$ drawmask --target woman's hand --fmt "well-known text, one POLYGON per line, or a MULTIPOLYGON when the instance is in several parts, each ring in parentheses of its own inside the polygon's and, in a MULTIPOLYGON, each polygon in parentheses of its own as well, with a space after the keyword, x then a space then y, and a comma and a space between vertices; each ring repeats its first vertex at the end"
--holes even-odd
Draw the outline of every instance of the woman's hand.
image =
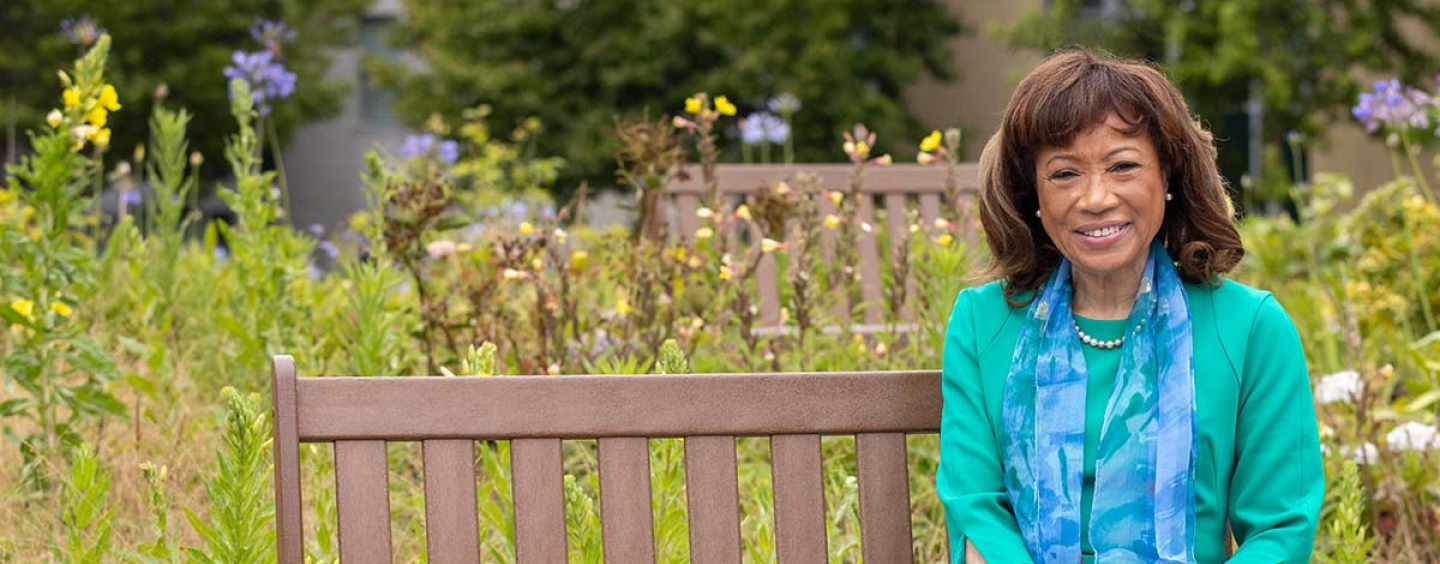
POLYGON ((964 564, 987 564, 985 560, 971 542, 967 539, 965 542, 965 555, 964 564))

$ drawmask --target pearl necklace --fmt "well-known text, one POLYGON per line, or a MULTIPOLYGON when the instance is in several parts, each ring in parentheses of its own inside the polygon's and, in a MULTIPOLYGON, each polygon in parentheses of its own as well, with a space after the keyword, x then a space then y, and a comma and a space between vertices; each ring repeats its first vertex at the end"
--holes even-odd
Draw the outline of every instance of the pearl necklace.
MULTIPOLYGON (((1121 347, 1127 338, 1123 335, 1117 339, 1109 340, 1103 340, 1097 339, 1089 335, 1082 330, 1079 325, 1078 320, 1072 320, 1075 329, 1080 339, 1085 345, 1104 350, 1112 350, 1121 347)), ((1140 327, 1137 323, 1136 332, 1138 333, 1140 327)))

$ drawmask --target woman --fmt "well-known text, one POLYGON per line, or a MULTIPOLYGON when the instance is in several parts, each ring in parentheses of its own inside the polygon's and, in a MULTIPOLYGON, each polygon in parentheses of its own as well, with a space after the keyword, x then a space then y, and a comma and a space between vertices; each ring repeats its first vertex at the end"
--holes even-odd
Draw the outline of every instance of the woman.
POLYGON ((991 251, 990 283, 961 292, 948 325, 943 362, 942 452, 936 484, 946 510, 953 562, 1004 564, 1220 563, 1231 553, 1227 523, 1237 544, 1231 563, 1308 563, 1324 490, 1321 456, 1305 361, 1295 326, 1272 295, 1222 278, 1244 255, 1210 134, 1192 117, 1180 93, 1156 68, 1071 49, 1052 56, 1021 81, 981 159, 981 217, 991 251))

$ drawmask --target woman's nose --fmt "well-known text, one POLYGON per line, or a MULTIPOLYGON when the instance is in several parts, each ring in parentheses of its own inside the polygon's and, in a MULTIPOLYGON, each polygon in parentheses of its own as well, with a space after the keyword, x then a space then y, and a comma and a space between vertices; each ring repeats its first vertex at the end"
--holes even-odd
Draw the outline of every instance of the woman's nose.
POLYGON ((1115 205, 1115 196, 1113 187, 1104 174, 1095 174, 1087 178, 1080 196, 1080 205, 1083 210, 1093 212, 1101 212, 1115 205))

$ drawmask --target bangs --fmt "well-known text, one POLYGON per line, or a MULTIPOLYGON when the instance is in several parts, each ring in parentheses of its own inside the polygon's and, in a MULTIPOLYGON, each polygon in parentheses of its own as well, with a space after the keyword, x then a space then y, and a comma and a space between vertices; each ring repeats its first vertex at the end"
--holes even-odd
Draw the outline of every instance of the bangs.
POLYGON ((1062 82, 1063 86, 1037 98, 1034 111, 1027 112, 1029 119, 1018 123, 1017 139, 1025 154, 1036 154, 1043 148, 1068 146, 1079 135, 1105 122, 1109 115, 1114 114, 1129 126, 1120 132, 1128 136, 1150 131, 1154 126, 1146 116, 1158 115, 1149 86, 1130 73, 1123 73, 1108 65, 1078 65, 1069 69, 1071 76, 1062 82))

